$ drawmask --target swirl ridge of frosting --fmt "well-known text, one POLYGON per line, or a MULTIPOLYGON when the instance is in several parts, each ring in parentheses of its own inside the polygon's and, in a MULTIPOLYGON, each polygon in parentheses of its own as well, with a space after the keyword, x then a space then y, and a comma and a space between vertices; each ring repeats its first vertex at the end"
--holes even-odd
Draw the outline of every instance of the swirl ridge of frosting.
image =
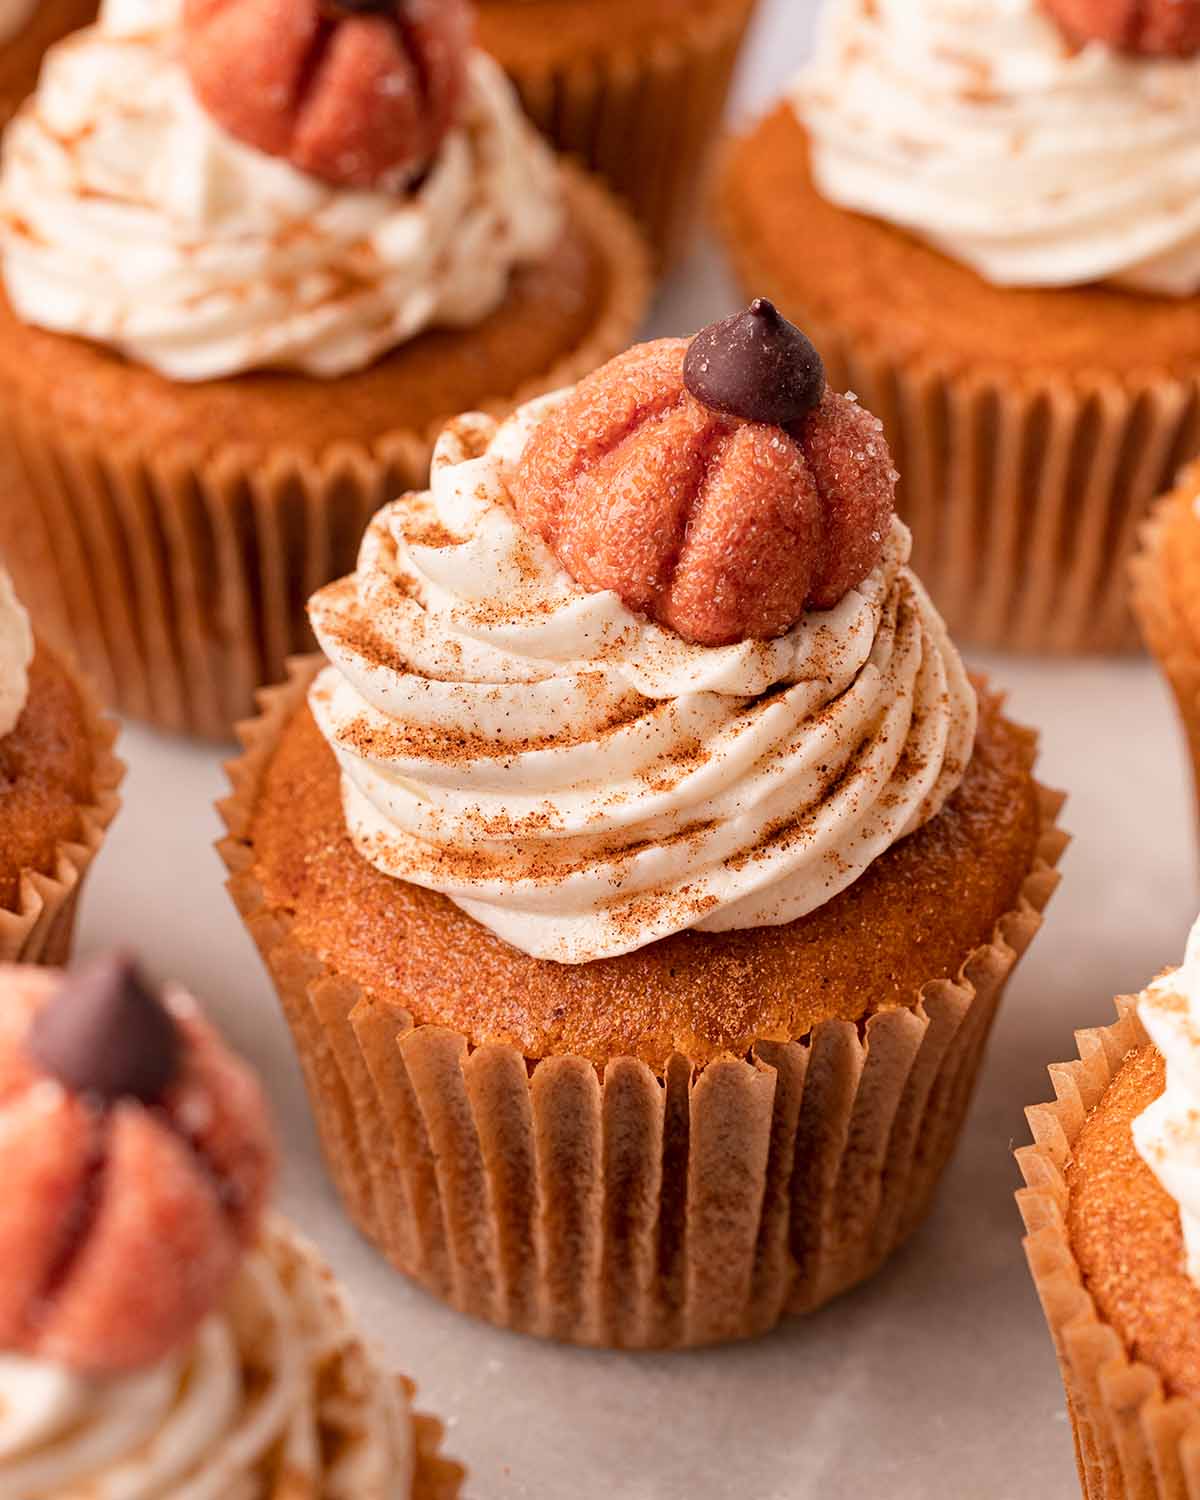
POLYGON ((1200 922, 1192 929, 1183 966, 1158 978, 1139 999, 1138 1014, 1147 1033, 1165 1060, 1166 1082, 1164 1093, 1133 1122, 1133 1137, 1137 1151, 1179 1207, 1191 1279, 1200 1284, 1200 922))
POLYGON ((960 659, 919 582, 908 569, 909 533, 895 521, 877 569, 833 610, 809 613, 782 638, 716 647, 697 646, 628 609, 614 593, 584 591, 514 516, 507 484, 532 430, 561 394, 530 403, 500 426, 480 415, 461 418, 438 441, 430 490, 385 506, 367 530, 356 574, 319 592, 310 604, 311 621, 330 663, 309 693, 313 712, 341 767, 346 825, 359 852, 385 873, 441 892, 508 943, 536 957, 574 964, 627 952, 687 927, 710 931, 781 924, 805 915, 853 882, 886 848, 937 814, 960 780, 973 748, 977 704, 960 659))
POLYGON ((1036 0, 830 0, 813 60, 794 87, 793 104, 811 139, 814 176, 824 196, 840 206, 891 222, 919 235, 996 285, 1052 288, 1106 280, 1159 295, 1191 296, 1200 286, 1200 59, 1131 60, 1097 43, 1073 48, 1036 0))
POLYGON ((226 1309, 208 1320, 190 1347, 147 1370, 119 1377, 93 1378, 36 1358, 0 1353, 0 1493, 28 1500, 266 1500, 276 1493, 281 1472, 308 1492, 337 1500, 407 1500, 413 1467, 410 1420, 391 1384, 374 1393, 378 1410, 362 1406, 362 1429, 329 1462, 321 1434, 324 1373, 341 1352, 346 1312, 319 1268, 278 1235, 247 1259, 226 1309))
POLYGON ((34 653, 34 640, 29 616, 17 598, 9 574, 0 566, 0 737, 7 735, 15 728, 24 710, 29 691, 29 669, 34 653))
POLYGON ((425 176, 402 193, 338 189, 237 141, 208 117, 194 96, 180 56, 179 0, 107 0, 98 24, 60 43, 47 55, 38 89, 7 132, 0 182, 0 248, 8 294, 17 313, 30 323, 105 344, 175 380, 199 381, 270 367, 330 378, 362 368, 428 328, 477 325, 502 302, 513 270, 547 255, 563 227, 563 201, 554 158, 524 119, 512 88, 494 61, 478 52, 471 55, 466 111, 425 176))

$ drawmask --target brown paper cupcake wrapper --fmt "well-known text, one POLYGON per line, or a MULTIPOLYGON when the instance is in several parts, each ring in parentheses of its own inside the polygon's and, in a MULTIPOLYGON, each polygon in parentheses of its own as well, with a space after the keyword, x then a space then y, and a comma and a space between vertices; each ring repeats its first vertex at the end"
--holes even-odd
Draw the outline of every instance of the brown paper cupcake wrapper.
MULTIPOLYGON (((352 568, 369 518, 390 498, 426 484, 432 447, 442 424, 422 433, 396 430, 369 449, 344 443, 319 454, 280 449, 264 457, 240 450, 147 452, 131 446, 107 446, 59 427, 31 406, 0 412, 0 441, 14 446, 26 497, 53 548, 53 578, 30 568, 16 582, 37 618, 56 621, 57 635, 71 642, 105 697, 123 711, 167 729, 212 738, 230 738, 235 720, 253 711, 255 688, 282 677, 287 656, 312 645, 304 607, 313 591, 352 568)), ((648 293, 645 254, 628 221, 602 190, 568 167, 568 188, 578 213, 620 266, 589 336, 569 356, 505 400, 484 404, 497 417, 535 395, 574 382, 627 345, 640 319, 648 293)))
MULTIPOLYGON (((1170 686, 1185 733, 1193 770, 1197 809, 1200 813, 1200 656, 1191 642, 1190 630, 1173 612, 1163 570, 1163 552, 1166 508, 1176 502, 1174 496, 1167 496, 1142 529, 1140 549, 1132 561, 1130 571, 1132 605, 1147 645, 1170 686)), ((1191 493, 1200 482, 1200 466, 1194 466, 1179 480, 1191 493)))
POLYGON ((15 910, 0 909, 0 962, 61 966, 68 960, 71 950, 79 899, 88 871, 120 806, 119 788, 126 768, 114 753, 118 726, 104 715, 89 684, 77 676, 74 683, 86 706, 93 747, 94 773, 92 802, 80 809, 80 838, 59 844, 50 874, 30 870, 22 876, 18 904, 15 910))
POLYGON ((1065 1226, 1068 1195, 1065 1169, 1087 1115, 1105 1092, 1130 1050, 1149 1041, 1137 1016, 1137 996, 1117 999, 1118 1022, 1114 1025, 1077 1034, 1079 1060, 1050 1068, 1057 1100, 1026 1110, 1035 1143, 1015 1153, 1027 1185, 1017 1196, 1027 1232, 1025 1249, 1058 1356, 1074 1431, 1081 1484, 1087 1500, 1200 1500, 1200 1402, 1166 1395, 1160 1377, 1148 1366, 1132 1359, 1116 1331, 1100 1317, 1086 1288, 1065 1226))
POLYGON ((728 0, 717 12, 689 20, 648 47, 597 52, 560 67, 524 68, 507 60, 507 69, 531 118, 560 150, 575 157, 606 179, 633 211, 666 268, 681 256, 703 194, 703 186, 735 66, 757 0, 728 0))
MULTIPOLYGON (((1195 382, 1135 369, 1119 380, 1099 373, 1070 377, 1047 371, 1013 372, 905 356, 905 350, 884 348, 831 321, 827 310, 792 308, 822 352, 831 386, 853 391, 882 419, 900 478, 897 503, 914 536, 912 566, 925 583, 955 638, 981 648, 1060 654, 1129 652, 1140 644, 1127 599, 1127 570, 1152 502, 1170 484, 1182 463, 1200 451, 1200 393, 1195 382)), ((741 283, 750 295, 775 295, 786 309, 789 303, 734 223, 726 219, 723 236, 741 283)))
MULTIPOLYGON (((440 1453, 443 1425, 431 1417, 410 1412, 416 1389, 410 1379, 389 1376, 363 1339, 356 1320, 321 1254, 285 1221, 273 1215, 264 1236, 264 1249, 279 1268, 287 1287, 305 1282, 304 1304, 322 1317, 320 1344, 326 1355, 317 1386, 318 1405, 312 1415, 320 1441, 314 1455, 333 1454, 341 1465, 353 1467, 352 1456, 357 1448, 403 1450, 407 1445, 396 1424, 411 1420, 414 1473, 411 1500, 457 1500, 466 1472, 440 1453)), ((322 1500, 325 1491, 319 1475, 299 1472, 282 1457, 278 1473, 267 1478, 274 1500, 322 1500)), ((386 1500, 382 1494, 357 1496, 355 1500, 386 1500)))
POLYGON ((616 1058, 601 1072, 579 1057, 561 1056, 530 1063, 508 1044, 471 1045, 465 1037, 390 1009, 324 964, 290 934, 287 914, 267 907, 247 840, 259 787, 284 727, 302 703, 320 659, 293 661, 287 685, 261 693, 262 717, 239 727, 246 752, 228 767, 234 792, 220 807, 230 834, 221 845, 233 898, 259 947, 294 1035, 331 1172, 355 1220, 401 1270, 462 1311, 517 1330, 588 1345, 669 1349, 744 1338, 766 1331, 786 1315, 812 1310, 870 1275, 922 1220, 959 1133, 995 1010, 1009 974, 1040 925, 1065 839, 1054 824, 1062 797, 1042 792, 1043 837, 1017 907, 999 922, 992 940, 968 956, 955 980, 930 981, 913 1007, 872 1012, 862 1024, 826 1022, 795 1044, 760 1042, 746 1059, 725 1058, 699 1068, 677 1054, 660 1077, 634 1058, 616 1058))

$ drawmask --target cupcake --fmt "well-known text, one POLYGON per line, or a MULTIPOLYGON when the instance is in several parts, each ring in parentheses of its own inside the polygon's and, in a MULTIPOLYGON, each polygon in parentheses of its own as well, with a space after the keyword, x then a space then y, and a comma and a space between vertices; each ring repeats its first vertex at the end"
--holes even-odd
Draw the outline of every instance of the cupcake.
POLYGON ((813 59, 789 97, 729 149, 718 202, 725 238, 740 277, 816 330, 836 380, 850 384, 881 416, 903 478, 899 507, 915 533, 914 561, 952 630, 978 645, 1050 652, 1126 650, 1137 641, 1123 581, 1147 506, 1200 446, 1200 178, 1192 151, 1200 119, 1200 9, 1193 0, 1148 5, 1096 0, 829 0, 813 59))
POLYGON ((891 513, 895 474, 877 420, 827 386, 818 352, 767 303, 696 336, 635 347, 573 388, 525 405, 504 423, 477 413, 449 425, 435 452, 431 487, 385 506, 368 528, 355 574, 318 592, 310 608, 324 656, 295 661, 287 685, 264 694, 223 808, 232 894, 262 953, 293 1031, 332 1174, 355 1220, 402 1271, 462 1310, 521 1331, 592 1345, 671 1348, 744 1338, 818 1305, 871 1274, 922 1219, 960 1128, 997 1000, 1055 885, 1057 799, 1034 782, 1035 736, 1005 720, 995 694, 972 683, 908 562, 909 532, 891 513))
POLYGON ((1196 779, 1198 807, 1200 803, 1200 465, 1194 464, 1180 474, 1174 490, 1162 500, 1143 529, 1140 549, 1131 566, 1133 606, 1145 640, 1172 690, 1186 737, 1196 779))
POLYGON ((410 0, 396 0, 379 15, 315 1, 107 0, 96 23, 49 53, 37 93, 8 130, 0 179, 0 472, 11 500, 0 515, 0 552, 52 641, 70 638, 107 696, 122 709, 167 728, 220 737, 252 706, 255 686, 281 676, 287 654, 311 645, 303 607, 310 592, 350 567, 365 521, 391 494, 426 481, 433 436, 462 407, 505 412, 519 399, 575 378, 624 345, 641 316, 648 282, 640 237, 607 193, 575 169, 558 164, 528 125, 498 65, 470 46, 467 0, 407 14, 410 0))
POLYGON ((92 22, 97 14, 97 0, 0 0, 0 125, 4 124, 34 86, 42 57, 48 47, 69 33, 92 22))
POLYGON ((516 85, 527 112, 557 146, 604 176, 634 211, 664 264, 680 256, 706 171, 736 62, 757 0, 480 0, 478 29, 481 46, 500 61, 516 85))
POLYGON ((119 806, 118 790, 124 769, 112 754, 116 727, 101 715, 88 688, 52 649, 35 637, 27 613, 17 599, 8 575, 0 568, 0 962, 61 963, 69 955, 80 893, 86 876, 119 806))
POLYGON ((283 1221, 266 1213, 276 1153, 259 1084, 178 990, 158 995, 125 958, 113 956, 72 974, 11 966, 0 969, 0 1074, 4 1079, 0 1149, 6 1187, 0 1212, 0 1255, 6 1276, 0 1303, 0 1492, 25 1500, 70 1500, 119 1495, 129 1500, 172 1500, 233 1495, 249 1500, 400 1500, 453 1493, 433 1486, 450 1469, 427 1451, 421 1463, 407 1390, 382 1370, 356 1329, 343 1294, 319 1256, 283 1221))
POLYGON ((1051 1069, 1057 1101, 1027 1111, 1036 1144, 1017 1153, 1028 1188, 1019 1194, 1029 1262, 1057 1350, 1074 1428, 1082 1488, 1089 1500, 1180 1500, 1200 1494, 1200 1209, 1196 1183, 1200 1096, 1200 929, 1196 923, 1182 968, 1161 975, 1140 997, 1119 999, 1117 1024, 1078 1035, 1080 1060, 1051 1069))

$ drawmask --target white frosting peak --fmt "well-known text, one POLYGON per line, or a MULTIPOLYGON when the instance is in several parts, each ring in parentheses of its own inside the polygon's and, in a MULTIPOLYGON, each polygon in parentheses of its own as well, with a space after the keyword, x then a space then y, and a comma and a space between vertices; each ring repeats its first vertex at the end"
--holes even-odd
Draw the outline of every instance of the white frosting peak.
POLYGON ((1191 1278, 1200 1284, 1200 920, 1190 935, 1183 965, 1154 982, 1139 1001, 1139 1015, 1145 1029, 1166 1062, 1166 1085, 1163 1093, 1133 1124, 1133 1138, 1138 1152, 1179 1207, 1191 1278))
POLYGON ((814 176, 823 194, 838 205, 896 223, 922 236, 998 285, 1055 287, 1106 280, 1165 295, 1188 296, 1200 288, 1200 60, 1129 60, 1099 44, 1072 49, 1037 0, 829 0, 815 58, 795 90, 795 107, 811 135, 814 176))
POLYGON ((512 945, 537 957, 576 963, 627 952, 687 927, 711 931, 786 923, 808 913, 853 882, 883 851, 937 813, 960 780, 974 745, 976 698, 942 622, 907 566, 910 536, 896 521, 877 569, 832 611, 809 614, 779 640, 700 647, 630 611, 614 593, 582 590, 543 542, 524 531, 511 508, 507 481, 536 423, 563 394, 528 404, 499 428, 487 417, 463 418, 443 435, 435 453, 431 490, 385 506, 367 530, 355 575, 318 593, 309 612, 330 664, 311 689, 311 707, 341 766, 347 826, 360 852, 386 873, 441 892, 512 945))
POLYGON ((274 1239, 248 1259, 226 1309, 208 1320, 189 1348, 149 1370, 117 1378, 91 1379, 43 1360, 0 1354, 0 1495, 16 1500, 274 1500, 284 1472, 298 1492, 335 1500, 409 1500, 413 1465, 411 1423, 392 1382, 355 1379, 361 1389, 339 1390, 329 1372, 343 1352, 346 1312, 331 1282, 283 1239, 274 1239), (331 1428, 346 1421, 345 1442, 331 1428), (345 1410, 325 1410, 331 1398, 345 1410))
POLYGON ((105 343, 177 380, 204 380, 271 366, 329 378, 360 368, 432 326, 474 326, 502 303, 514 268, 547 255, 563 226, 562 192, 554 159, 526 122, 510 85, 491 58, 473 54, 464 121, 448 135, 423 182, 406 195, 335 188, 238 142, 222 130, 197 103, 179 56, 178 0, 108 0, 98 25, 69 38, 48 53, 37 93, 7 132, 0 184, 0 248, 9 298, 29 323, 105 343))
POLYGON ((0 737, 8 734, 16 727, 27 701, 29 681, 28 671, 34 652, 34 639, 28 614, 17 599, 9 575, 0 567, 0 737))

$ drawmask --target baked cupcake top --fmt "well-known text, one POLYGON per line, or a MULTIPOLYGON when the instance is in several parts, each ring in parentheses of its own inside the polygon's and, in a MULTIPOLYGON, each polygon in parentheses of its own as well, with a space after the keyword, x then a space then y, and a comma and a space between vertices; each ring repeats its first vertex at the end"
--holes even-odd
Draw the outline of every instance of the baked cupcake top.
POLYGON ((880 425, 851 398, 831 393, 810 343, 763 302, 696 337, 636 347, 570 390, 528 404, 502 425, 477 414, 451 423, 435 450, 431 489, 385 506, 367 529, 356 572, 313 597, 310 619, 331 664, 314 682, 310 706, 341 766, 346 824, 360 853, 386 873, 441 892, 509 943, 534 956, 573 964, 632 951, 674 932, 774 925, 801 917, 851 884, 883 850, 936 815, 962 778, 974 742, 976 698, 942 623, 907 564, 910 535, 891 512, 895 476, 880 425))
POLYGON ((0 183, 0 250, 9 298, 20 317, 51 330, 91 338, 181 381, 217 378, 259 368, 284 368, 327 378, 361 368, 428 328, 475 325, 502 303, 513 268, 543 258, 564 227, 561 187, 553 157, 525 121, 510 85, 493 61, 469 48, 465 0, 431 9, 399 0, 385 8, 255 0, 105 0, 97 25, 68 38, 47 55, 37 93, 7 132, 0 183))
POLYGON ((256 1077, 228 1051, 185 994, 152 990, 127 959, 111 956, 68 976, 45 970, 0 967, 0 1264, 0 1492, 30 1499, 79 1495, 140 1500, 222 1500, 231 1493, 254 1500, 276 1495, 279 1466, 293 1466, 300 1493, 388 1500, 409 1494, 411 1456, 391 1408, 372 1444, 356 1445, 353 1470, 327 1486, 317 1422, 332 1327, 328 1288, 304 1268, 279 1228, 263 1220, 276 1157, 265 1105, 256 1077))
POLYGON ((7 735, 15 728, 24 710, 29 690, 29 670, 34 650, 33 635, 28 615, 16 597, 9 574, 0 566, 0 737, 7 735))
POLYGON ((813 173, 820 191, 835 204, 906 227, 997 285, 1055 287, 1106 281, 1162 295, 1190 296, 1200 288, 1200 35, 1200 7, 1188 0, 1133 6, 1116 0, 829 0, 813 62, 803 73, 792 97, 811 139, 813 173))

